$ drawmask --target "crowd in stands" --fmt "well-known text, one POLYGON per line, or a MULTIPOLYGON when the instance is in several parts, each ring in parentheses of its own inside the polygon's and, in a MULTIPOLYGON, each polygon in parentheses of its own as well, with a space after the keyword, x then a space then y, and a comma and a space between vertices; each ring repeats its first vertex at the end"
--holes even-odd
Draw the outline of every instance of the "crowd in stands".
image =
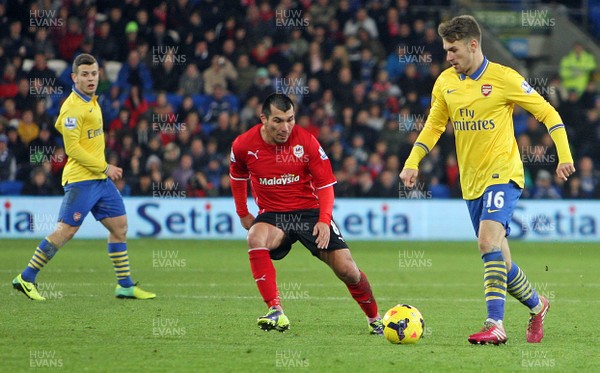
MULTIPOLYGON (((338 182, 335 187, 337 197, 419 198, 424 191, 434 198, 461 198, 460 184, 451 125, 421 164, 417 194, 399 188, 399 173, 426 118, 434 80, 446 67, 444 51, 436 30, 442 16, 434 6, 416 13, 408 0, 320 0, 282 1, 228 0, 128 0, 121 3, 79 0, 0 1, 0 181, 16 181, 22 184, 22 195, 62 195, 61 175, 66 159, 60 136, 53 127, 62 101, 71 91, 70 64, 78 53, 90 53, 99 60, 101 76, 97 92, 103 113, 108 162, 124 168, 124 178, 116 184, 124 196, 152 196, 167 189, 192 197, 231 195, 228 173, 229 149, 234 137, 258 123, 262 100, 272 92, 288 93, 296 101, 296 123, 317 136, 329 156, 338 182)), ((600 198, 600 98, 598 81, 592 79, 594 67, 582 77, 567 55, 555 77, 541 91, 560 113, 568 129, 577 172, 566 184, 554 176, 557 158, 548 130, 528 113, 515 106, 515 133, 526 169, 525 198, 600 198)))

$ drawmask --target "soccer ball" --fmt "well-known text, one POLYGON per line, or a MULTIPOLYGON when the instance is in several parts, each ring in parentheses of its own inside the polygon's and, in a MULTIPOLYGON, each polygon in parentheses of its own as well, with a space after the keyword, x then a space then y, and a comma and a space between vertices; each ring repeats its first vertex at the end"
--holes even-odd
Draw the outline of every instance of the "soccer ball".
POLYGON ((384 335, 389 342, 396 344, 413 344, 418 342, 422 336, 424 329, 424 321, 422 315, 415 307, 404 304, 398 304, 387 311, 382 320, 384 327, 384 335))

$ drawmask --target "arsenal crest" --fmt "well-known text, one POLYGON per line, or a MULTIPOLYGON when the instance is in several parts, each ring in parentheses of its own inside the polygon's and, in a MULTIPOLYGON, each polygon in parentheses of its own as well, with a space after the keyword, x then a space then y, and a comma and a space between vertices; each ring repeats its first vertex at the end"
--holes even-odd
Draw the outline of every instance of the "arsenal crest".
POLYGON ((293 151, 294 155, 298 158, 302 158, 302 157, 304 154, 304 150, 302 145, 296 145, 295 147, 294 145, 293 151))
POLYGON ((73 215, 73 219, 76 223, 77 222, 81 219, 81 213, 79 212, 75 212, 73 215))
POLYGON ((492 92, 492 85, 490 84, 485 84, 481 86, 481 90, 482 94, 486 97, 492 92))

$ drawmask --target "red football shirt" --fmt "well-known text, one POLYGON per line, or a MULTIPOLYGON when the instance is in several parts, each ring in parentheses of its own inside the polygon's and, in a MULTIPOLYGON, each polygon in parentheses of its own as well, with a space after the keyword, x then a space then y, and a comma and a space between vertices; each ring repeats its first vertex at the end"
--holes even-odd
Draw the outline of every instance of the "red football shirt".
POLYGON ((287 142, 283 144, 273 145, 266 143, 259 132, 263 125, 259 123, 237 138, 233 143, 231 152, 230 173, 231 178, 237 180, 251 180, 252 192, 260 213, 267 212, 282 212, 303 209, 312 209, 319 208, 316 190, 330 186, 336 183, 329 159, 315 137, 301 127, 294 126, 287 142))

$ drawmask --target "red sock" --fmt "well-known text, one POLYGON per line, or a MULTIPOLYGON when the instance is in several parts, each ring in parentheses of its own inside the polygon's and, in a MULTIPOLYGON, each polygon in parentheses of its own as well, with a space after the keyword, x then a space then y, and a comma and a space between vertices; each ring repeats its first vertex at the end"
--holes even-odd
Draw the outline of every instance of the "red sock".
POLYGON ((269 250, 264 248, 249 249, 249 256, 252 273, 260 293, 268 307, 280 306, 280 299, 276 281, 276 272, 274 266, 270 257, 269 250))
POLYGON ((355 284, 347 284, 350 293, 359 305, 368 318, 373 318, 377 317, 378 313, 378 309, 376 301, 373 296, 371 288, 367 278, 365 274, 361 270, 360 272, 361 278, 359 282, 355 284))

